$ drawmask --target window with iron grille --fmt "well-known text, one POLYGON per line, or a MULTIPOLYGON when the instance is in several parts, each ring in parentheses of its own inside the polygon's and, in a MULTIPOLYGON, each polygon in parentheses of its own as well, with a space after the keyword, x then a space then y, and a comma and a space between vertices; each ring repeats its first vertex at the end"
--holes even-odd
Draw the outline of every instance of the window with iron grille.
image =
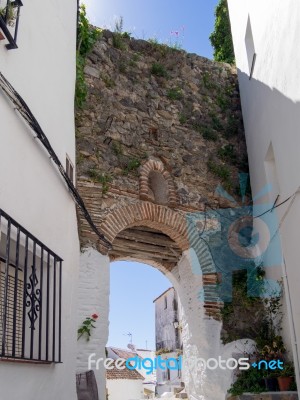
POLYGON ((11 49, 17 49, 17 39, 19 23, 20 13, 20 7, 23 5, 21 0, 0 0, 0 40, 7 40, 6 48, 10 50, 11 49))
POLYGON ((46 362, 61 362, 61 312, 62 290, 62 259, 0 209, 0 357, 46 362))

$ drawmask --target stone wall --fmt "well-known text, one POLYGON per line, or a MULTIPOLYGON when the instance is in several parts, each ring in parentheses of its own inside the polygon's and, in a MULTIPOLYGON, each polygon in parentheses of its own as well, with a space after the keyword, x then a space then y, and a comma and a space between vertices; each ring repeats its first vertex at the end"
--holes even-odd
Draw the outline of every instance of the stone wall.
POLYGON ((85 107, 77 112, 77 154, 79 189, 89 180, 101 184, 103 200, 98 214, 101 223, 108 210, 116 207, 114 198, 125 198, 126 204, 135 202, 139 195, 138 168, 150 159, 157 159, 163 163, 165 171, 172 177, 175 187, 172 206, 176 204, 177 208, 190 211, 198 210, 206 199, 215 206, 222 206, 224 201, 214 194, 216 188, 220 183, 233 195, 237 195, 238 179, 238 172, 247 168, 247 161, 236 72, 231 66, 214 62, 199 56, 141 40, 123 39, 121 49, 113 46, 114 41, 112 32, 104 31, 102 39, 98 41, 93 51, 89 56, 85 70, 88 87, 88 97, 85 107))
MULTIPOLYGON (((229 65, 216 63, 195 55, 171 49, 166 46, 128 38, 105 31, 88 58, 85 70, 88 93, 87 101, 83 109, 78 110, 76 118, 77 152, 77 186, 96 225, 112 245, 111 251, 106 250, 83 218, 79 214, 81 245, 88 249, 82 260, 82 293, 87 293, 86 289, 92 281, 86 274, 90 267, 89 255, 95 247, 103 254, 108 254, 111 259, 132 259, 150 264, 164 273, 175 287, 183 307, 182 321, 184 353, 187 359, 194 357, 216 357, 221 354, 231 355, 236 345, 222 346, 220 339, 221 326, 220 317, 221 301, 216 292, 217 270, 207 246, 198 237, 203 228, 203 216, 189 222, 190 213, 205 211, 207 207, 220 208, 240 204, 238 172, 247 170, 247 160, 240 106, 236 71, 229 65), (124 253, 120 253, 120 243, 126 243, 132 252, 124 245, 124 253), (152 254, 161 254, 161 260, 153 259, 152 254), (219 189, 221 184, 232 197, 219 189), (166 248, 158 241, 163 237, 166 248)), ((192 397, 208 400, 222 400, 232 380, 231 371, 216 373, 186 368, 183 373, 187 391, 192 397)), ((97 293, 92 286, 90 293, 103 306, 104 323, 101 344, 107 339, 108 290, 100 285, 97 293)), ((100 279, 103 261, 106 278, 107 262, 94 256, 93 271, 96 280, 100 279)), ((93 297, 82 298, 85 313, 95 303, 93 297)), ((85 350, 79 356, 79 366, 88 354, 85 350)))

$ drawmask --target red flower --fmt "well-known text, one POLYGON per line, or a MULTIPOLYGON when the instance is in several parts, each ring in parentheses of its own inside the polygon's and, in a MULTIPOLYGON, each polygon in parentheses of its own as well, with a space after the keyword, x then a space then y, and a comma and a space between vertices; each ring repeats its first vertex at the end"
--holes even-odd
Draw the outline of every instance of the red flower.
POLYGON ((98 317, 98 315, 97 314, 93 314, 92 317, 92 318, 96 320, 98 317))

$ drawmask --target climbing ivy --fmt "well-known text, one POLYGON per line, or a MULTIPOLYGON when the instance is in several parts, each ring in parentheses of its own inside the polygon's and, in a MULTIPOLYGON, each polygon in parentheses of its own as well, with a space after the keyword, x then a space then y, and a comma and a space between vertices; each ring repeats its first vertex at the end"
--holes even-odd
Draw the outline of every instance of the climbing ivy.
POLYGON ((235 60, 233 45, 228 8, 227 0, 219 0, 218 4, 215 11, 215 22, 214 31, 211 33, 210 38, 211 43, 214 49, 214 60, 221 62, 226 62, 232 64, 236 61, 235 60))
POLYGON ((87 56, 92 49, 95 43, 101 34, 101 30, 97 28, 91 26, 87 18, 86 13, 86 8, 84 4, 81 4, 79 10, 77 42, 76 65, 76 83, 75 100, 75 104, 78 108, 82 107, 86 99, 87 93, 87 88, 84 75, 84 68, 87 56))

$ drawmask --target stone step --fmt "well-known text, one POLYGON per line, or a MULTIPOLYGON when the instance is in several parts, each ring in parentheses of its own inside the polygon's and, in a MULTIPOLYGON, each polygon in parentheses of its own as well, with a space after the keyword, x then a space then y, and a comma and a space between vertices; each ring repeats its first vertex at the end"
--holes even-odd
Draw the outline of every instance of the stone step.
POLYGON ((179 392, 181 393, 177 393, 175 396, 175 398, 184 399, 188 399, 188 396, 186 392, 179 392))

